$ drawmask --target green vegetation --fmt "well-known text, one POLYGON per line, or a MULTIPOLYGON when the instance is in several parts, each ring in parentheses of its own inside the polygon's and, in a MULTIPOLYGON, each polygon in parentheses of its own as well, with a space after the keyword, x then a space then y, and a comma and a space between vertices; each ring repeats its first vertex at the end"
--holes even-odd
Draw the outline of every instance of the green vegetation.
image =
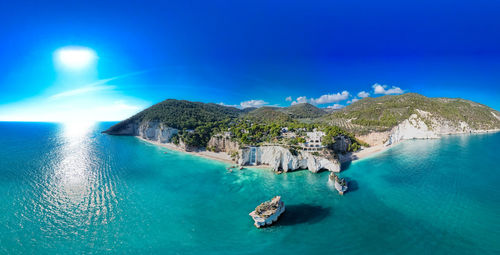
MULTIPOLYGON (((302 130, 311 131, 319 125, 313 124, 301 123, 293 121, 291 122, 271 122, 258 124, 248 119, 244 118, 232 123, 226 130, 229 130, 240 144, 247 145, 259 145, 263 143, 285 143, 281 137, 280 138, 282 128, 286 127, 291 131, 297 131, 297 133, 305 133, 297 130, 302 130)), ((299 137, 294 139, 290 139, 288 143, 295 145, 305 142, 305 138, 299 137)))
MULTIPOLYGON (((154 105, 130 118, 115 125, 105 132, 112 134, 127 129, 129 124, 140 125, 146 122, 159 122, 167 126, 179 129, 179 133, 172 138, 172 143, 179 144, 182 140, 187 146, 198 147, 205 147, 213 135, 229 131, 233 140, 243 145, 277 144, 291 148, 296 149, 306 142, 305 137, 307 132, 315 129, 324 131, 326 135, 321 142, 328 148, 333 148, 336 140, 340 136, 346 137, 351 141, 348 151, 356 151, 362 146, 369 146, 353 136, 375 131, 385 131, 390 129, 413 114, 422 115, 418 110, 429 112, 432 116, 456 122, 465 121, 473 128, 478 129, 500 128, 500 113, 486 106, 462 99, 436 98, 428 98, 417 94, 409 93, 403 95, 372 98, 365 98, 348 106, 341 110, 328 114, 323 110, 310 104, 298 104, 286 108, 268 107, 240 109, 221 105, 170 99, 154 105), (295 136, 286 136, 282 134, 282 128, 287 128, 295 136)), ((431 126, 431 120, 423 118, 424 122, 431 126)))
POLYGON ((283 112, 289 114, 291 118, 298 119, 313 118, 317 118, 327 114, 325 111, 315 106, 308 103, 303 103, 299 104, 296 104, 289 107, 279 109, 283 112))
POLYGON ((279 108, 275 107, 262 107, 249 112, 245 116, 245 118, 255 122, 274 123, 284 123, 293 121, 293 119, 287 114, 279 110, 279 108))
POLYGON ((194 130, 190 130, 186 129, 181 130, 178 135, 183 142, 188 146, 195 147, 205 147, 212 136, 222 130, 226 129, 232 119, 224 119, 226 120, 211 122, 207 122, 197 126, 194 130))
POLYGON ((322 130, 326 133, 322 140, 322 144, 328 148, 333 150, 333 146, 335 143, 336 138, 341 135, 350 139, 351 143, 348 148, 348 151, 355 151, 359 150, 362 146, 368 147, 369 145, 356 139, 354 135, 336 126, 327 126, 322 130))
POLYGON ((449 121, 456 122, 463 121, 468 123, 472 128, 479 129, 487 129, 500 128, 500 121, 491 112, 495 112, 500 115, 498 112, 484 105, 461 99, 441 98, 430 98, 414 93, 409 93, 401 95, 392 95, 375 98, 365 98, 348 106, 341 110, 324 116, 318 121, 332 125, 337 125, 344 129, 357 134, 363 134, 374 131, 385 131, 390 129, 409 117, 413 114, 418 114, 417 109, 431 113, 435 117, 443 118, 449 121))
MULTIPOLYGON (((263 107, 256 109, 245 110, 214 104, 208 104, 170 99, 157 104, 113 126, 105 132, 111 133, 126 128, 128 124, 139 125, 146 122, 159 122, 167 126, 179 129, 179 133, 172 137, 172 142, 179 145, 181 141, 188 147, 206 147, 211 137, 216 134, 230 131, 232 139, 243 145, 278 144, 296 149, 306 142, 305 138, 306 132, 316 129, 322 130, 330 127, 320 123, 306 123, 295 120, 291 116, 306 117, 308 113, 318 116, 325 114, 322 110, 309 104, 303 104, 295 105, 289 108, 263 107), (293 133, 297 136, 288 138, 282 137, 282 128, 286 128, 293 133)), ((348 134, 337 127, 338 134, 348 134)), ((356 142, 354 136, 350 136, 351 141, 356 142)), ((215 148, 206 148, 210 151, 215 148)))
POLYGON ((207 125, 208 123, 230 119, 239 117, 244 112, 241 110, 233 107, 229 107, 211 103, 207 104, 199 102, 192 102, 184 100, 179 100, 169 99, 152 106, 142 111, 126 120, 119 123, 113 126, 107 131, 111 133, 114 131, 124 128, 130 123, 139 123, 151 121, 156 121, 164 123, 167 126, 179 129, 194 129, 198 127, 207 125))
POLYGON ((173 135, 171 138, 171 142, 175 144, 175 145, 179 145, 180 141, 179 140, 179 135, 177 134, 173 135))

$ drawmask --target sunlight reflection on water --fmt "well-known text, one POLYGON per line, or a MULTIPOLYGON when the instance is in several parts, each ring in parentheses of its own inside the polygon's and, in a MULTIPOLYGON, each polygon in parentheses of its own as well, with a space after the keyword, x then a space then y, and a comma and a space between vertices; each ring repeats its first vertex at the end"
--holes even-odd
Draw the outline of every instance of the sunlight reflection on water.
POLYGON ((78 224, 91 225, 107 223, 112 218, 111 209, 116 201, 113 188, 109 181, 108 171, 99 167, 99 159, 96 153, 95 145, 93 137, 94 123, 86 122, 64 123, 60 129, 60 133, 58 137, 60 144, 59 148, 50 167, 52 171, 47 171, 46 182, 43 196, 45 201, 45 211, 51 215, 54 222, 73 222, 77 219, 78 224))
POLYGON ((54 171, 55 185, 58 190, 60 198, 67 201, 72 204, 77 204, 82 202, 88 196, 89 186, 93 178, 92 173, 92 160, 90 140, 88 134, 93 126, 93 123, 65 123, 62 129, 61 139, 63 140, 63 145, 59 151, 60 155, 54 171))

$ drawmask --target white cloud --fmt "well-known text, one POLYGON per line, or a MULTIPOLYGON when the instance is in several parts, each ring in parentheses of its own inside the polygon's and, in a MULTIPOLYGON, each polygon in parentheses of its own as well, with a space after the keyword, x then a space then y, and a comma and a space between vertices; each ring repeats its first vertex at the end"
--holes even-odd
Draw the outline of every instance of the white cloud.
POLYGON ((360 92, 356 95, 361 98, 364 98, 370 96, 370 93, 363 91, 360 92))
POLYGON ((260 107, 265 105, 269 103, 262 100, 247 100, 249 101, 244 101, 240 103, 240 106, 243 108, 256 107, 260 107))
POLYGON ((389 87, 387 85, 383 85, 376 83, 372 86, 374 90, 374 94, 382 94, 386 95, 395 94, 402 94, 405 92, 399 87, 392 86, 390 89, 386 89, 389 87))
POLYGON ((292 101, 292 97, 290 96, 288 96, 288 98, 287 96, 285 100, 288 101, 292 101))
POLYGON ((329 106, 326 108, 333 109, 340 109, 346 106, 339 104, 335 104, 330 106, 329 106))
POLYGON ((256 108, 261 107, 268 104, 269 103, 263 100, 247 100, 249 101, 244 101, 242 102, 238 105, 232 105, 226 104, 222 102, 216 103, 223 106, 233 107, 243 109, 241 108, 258 107, 256 108))
POLYGON ((359 101, 361 99, 355 98, 353 98, 353 99, 346 102, 349 104, 359 101))
POLYGON ((316 99, 312 99, 309 101, 313 104, 324 104, 337 102, 345 100, 349 97, 350 93, 347 91, 342 91, 344 92, 333 94, 329 94, 323 95, 316 99))
POLYGON ((300 97, 298 97, 294 102, 293 100, 292 105, 303 103, 307 103, 308 101, 307 97, 303 96, 300 97))
POLYGON ((327 94, 323 95, 318 98, 312 98, 308 99, 306 96, 298 97, 294 102, 293 100, 292 105, 301 103, 305 103, 307 102, 316 105, 332 103, 340 102, 349 98, 350 94, 348 91, 343 91, 338 93, 332 94, 327 94))
POLYGON ((239 105, 229 105, 222 102, 218 102, 220 103, 216 103, 223 106, 233 107, 238 108, 241 106, 239 105))

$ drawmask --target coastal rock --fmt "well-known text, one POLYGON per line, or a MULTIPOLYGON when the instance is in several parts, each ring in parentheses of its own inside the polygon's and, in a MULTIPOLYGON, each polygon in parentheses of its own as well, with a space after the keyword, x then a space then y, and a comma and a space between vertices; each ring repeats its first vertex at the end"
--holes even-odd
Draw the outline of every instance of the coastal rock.
POLYGON ((145 139, 162 143, 167 143, 171 141, 172 136, 178 133, 177 129, 166 126, 162 123, 158 122, 145 122, 138 126, 136 135, 145 139))
POLYGON ((414 139, 423 139, 438 138, 437 134, 429 128, 425 122, 416 114, 412 114, 409 119, 405 120, 401 123, 392 129, 387 142, 385 144, 386 146, 394 144, 399 142, 403 140, 414 139))
POLYGON ((227 152, 228 154, 232 152, 238 151, 240 148, 239 144, 235 141, 231 140, 230 136, 226 136, 221 134, 216 135, 212 136, 207 145, 207 148, 211 148, 216 152, 227 152))
MULTIPOLYGON (((286 172, 301 169, 307 169, 310 171, 315 173, 323 169, 334 172, 340 172, 340 163, 335 159, 328 159, 324 157, 314 155, 308 152, 295 151, 294 153, 286 148, 278 146, 263 146, 259 147, 255 147, 255 165, 268 165, 275 171, 282 171, 286 172)), ((252 163, 250 159, 251 148, 242 148, 239 153, 240 157, 238 163, 241 165, 249 165, 252 163)))
POLYGON ((338 135, 333 139, 335 139, 335 143, 333 143, 332 148, 335 152, 340 153, 344 153, 348 152, 349 148, 349 147, 352 143, 350 139, 347 137, 343 135, 338 135))
MULTIPOLYGON (((429 139, 438 138, 442 135, 473 133, 479 133, 496 131, 499 129, 488 129, 484 130, 480 128, 475 128, 464 121, 451 121, 422 110, 416 109, 417 114, 413 114, 406 120, 405 120, 391 130, 390 134, 385 144, 386 146, 398 143, 403 140, 416 139, 429 139)), ((496 117, 497 117, 493 112, 491 113, 496 117)))
POLYGON ((169 143, 173 135, 177 134, 179 130, 167 126, 162 123, 154 121, 150 121, 148 122, 137 123, 135 122, 131 122, 127 124, 123 127, 119 129, 105 132, 112 135, 123 135, 138 136, 144 139, 156 142, 163 143, 169 143))
POLYGON ((132 136, 136 136, 138 132, 137 133, 138 124, 134 122, 129 122, 131 123, 124 124, 121 128, 117 129, 109 129, 102 132, 112 135, 119 135, 132 136))
POLYGON ((254 211, 249 214, 254 221, 254 225, 259 228, 270 225, 277 221, 279 217, 285 210, 285 206, 283 201, 282 201, 280 196, 275 196, 272 200, 263 202, 263 203, 256 207, 254 211))
POLYGON ((307 161, 307 169, 312 172, 315 173, 319 172, 320 170, 325 169, 332 172, 340 172, 340 164, 337 160, 333 161, 326 158, 322 157, 315 156, 309 153, 303 153, 307 161))

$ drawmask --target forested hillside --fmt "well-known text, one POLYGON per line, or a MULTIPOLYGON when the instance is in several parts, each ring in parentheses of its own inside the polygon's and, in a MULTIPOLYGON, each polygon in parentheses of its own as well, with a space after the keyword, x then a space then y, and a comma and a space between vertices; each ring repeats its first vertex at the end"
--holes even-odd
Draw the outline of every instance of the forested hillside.
POLYGON ((247 113, 244 117, 255 121, 268 123, 275 122, 283 123, 286 122, 290 122, 294 119, 287 114, 279 110, 281 109, 277 107, 261 107, 259 108, 254 110, 247 113))
POLYGON ((280 108, 280 110, 290 115, 290 117, 297 119, 312 118, 317 118, 327 114, 327 112, 315 106, 308 103, 300 103, 302 104, 298 104, 292 105, 288 107, 280 108))
POLYGON ((208 123, 213 122, 236 118, 240 116, 243 112, 242 110, 236 108, 210 103, 193 102, 182 100, 169 99, 152 106, 125 120, 111 127, 108 131, 111 131, 122 128, 131 122, 156 121, 162 122, 171 127, 179 129, 194 129, 197 127, 202 126, 208 123))
POLYGON ((500 116, 499 112, 484 105, 463 99, 441 98, 430 98, 414 93, 408 93, 401 95, 391 95, 374 98, 365 98, 348 106, 341 110, 327 115, 320 119, 320 121, 345 128, 350 131, 356 133, 364 133, 374 131, 383 131, 388 130, 395 126, 402 121, 409 118, 413 113, 418 114, 418 110, 429 112, 433 117, 458 123, 465 122, 472 127, 476 129, 491 129, 500 128, 500 120, 495 116, 500 116))
POLYGON ((430 128, 434 125, 445 122, 449 125, 467 126, 475 130, 500 129, 500 113, 484 105, 462 99, 440 98, 430 98, 414 93, 409 93, 401 95, 365 98, 333 113, 329 113, 310 104, 299 104, 288 107, 266 107, 242 109, 210 103, 204 103, 170 99, 154 105, 131 117, 113 126, 105 132, 112 134, 127 127, 129 123, 139 124, 152 121, 160 122, 167 126, 181 130, 180 134, 189 145, 198 146, 204 146, 213 134, 230 130, 238 141, 244 144, 255 144, 263 142, 272 142, 279 134, 278 130, 285 127, 311 130, 315 128, 326 130, 330 127, 338 127, 352 138, 353 143, 358 143, 351 134, 360 135, 378 131, 387 131, 407 119, 413 114, 422 115, 422 121, 428 123, 430 128))

